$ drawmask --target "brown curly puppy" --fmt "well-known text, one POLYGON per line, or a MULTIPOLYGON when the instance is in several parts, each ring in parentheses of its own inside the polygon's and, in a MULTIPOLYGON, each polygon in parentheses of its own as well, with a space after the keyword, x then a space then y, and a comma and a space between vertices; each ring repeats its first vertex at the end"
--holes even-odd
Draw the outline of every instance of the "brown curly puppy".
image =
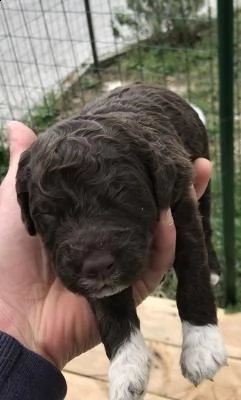
POLYGON ((209 157, 207 134, 205 128, 195 111, 181 98, 167 89, 152 85, 137 83, 119 88, 86 106, 79 115, 59 123, 41 135, 21 157, 17 174, 16 189, 24 223, 31 235, 39 234, 62 282, 70 290, 88 297, 96 315, 102 340, 110 361, 110 400, 134 400, 143 398, 148 380, 150 363, 148 353, 139 330, 139 322, 132 299, 131 285, 149 264, 154 232, 161 210, 171 207, 177 232, 176 256, 174 266, 178 278, 177 303, 183 329, 183 344, 181 364, 183 374, 196 384, 207 378, 212 378, 216 372, 226 361, 226 353, 217 325, 216 308, 210 282, 210 269, 213 280, 219 273, 219 265, 211 241, 210 214, 210 187, 199 201, 199 210, 189 192, 192 179, 192 161, 199 157, 209 157))

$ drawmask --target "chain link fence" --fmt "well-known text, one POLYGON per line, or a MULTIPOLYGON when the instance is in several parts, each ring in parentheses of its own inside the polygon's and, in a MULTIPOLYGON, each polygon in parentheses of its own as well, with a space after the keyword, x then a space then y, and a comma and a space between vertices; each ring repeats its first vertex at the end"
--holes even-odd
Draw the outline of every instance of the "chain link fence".
MULTIPOLYGON (((1 0, 0 7, 0 126, 10 119, 23 119, 39 133, 57 120, 77 112, 87 102, 99 94, 125 82, 136 80, 160 83, 179 93, 195 106, 205 117, 210 140, 212 158, 214 165, 213 188, 213 210, 212 214, 216 249, 224 266, 221 195, 219 112, 218 56, 217 11, 216 1, 208 0, 75 0, 50 0, 46 2, 39 0, 1 0)), ((240 0, 236 0, 234 6, 235 43, 234 52, 235 105, 234 127, 235 189, 236 257, 236 270, 239 278, 241 273, 241 158, 241 138, 240 134, 241 114, 241 92, 240 69, 241 47, 241 21, 240 0)), ((170 297, 174 295, 172 280, 168 279, 161 291, 170 297)), ((1 165, 6 165, 6 153, 1 149, 0 154, 1 165)), ((222 283, 217 292, 222 305, 223 299, 222 283)))

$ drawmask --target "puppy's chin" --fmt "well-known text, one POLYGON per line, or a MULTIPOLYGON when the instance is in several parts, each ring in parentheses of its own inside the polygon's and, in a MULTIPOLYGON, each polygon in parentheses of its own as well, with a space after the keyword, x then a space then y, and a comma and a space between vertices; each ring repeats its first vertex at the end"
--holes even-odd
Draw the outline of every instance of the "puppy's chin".
POLYGON ((109 286, 104 286, 102 289, 94 291, 96 290, 92 289, 89 293, 89 297, 95 299, 93 298, 99 299, 112 296, 116 294, 121 292, 129 286, 127 285, 120 285, 118 286, 113 287, 109 286))
POLYGON ((84 280, 84 279, 71 281, 64 279, 60 275, 60 278, 64 287, 73 293, 92 299, 100 299, 113 296, 114 295, 121 292, 132 284, 126 283, 100 282, 96 281, 84 280))

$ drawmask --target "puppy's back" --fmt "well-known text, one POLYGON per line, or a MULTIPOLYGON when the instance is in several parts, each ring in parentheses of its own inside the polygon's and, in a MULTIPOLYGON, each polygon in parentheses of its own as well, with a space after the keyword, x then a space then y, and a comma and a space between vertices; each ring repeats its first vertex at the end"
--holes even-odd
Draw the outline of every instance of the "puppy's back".
MULTIPOLYGON (((199 157, 204 157, 209 158, 208 143, 206 129, 195 110, 181 97, 168 89, 157 85, 138 83, 134 83, 117 88, 108 94, 101 97, 86 106, 83 110, 84 115, 85 113, 94 115, 101 114, 114 113, 135 114, 136 119, 146 117, 150 120, 150 113, 154 116, 160 115, 160 135, 162 131, 162 122, 165 117, 169 119, 177 134, 181 139, 192 160, 194 160, 199 157)), ((158 119, 153 119, 154 127, 158 129, 156 125, 158 119)))

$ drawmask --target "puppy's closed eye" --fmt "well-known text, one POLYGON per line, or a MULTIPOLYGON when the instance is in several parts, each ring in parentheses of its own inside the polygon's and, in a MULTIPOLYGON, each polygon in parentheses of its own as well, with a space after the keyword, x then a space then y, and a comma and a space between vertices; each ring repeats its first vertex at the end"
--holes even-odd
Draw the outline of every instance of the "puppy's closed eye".
POLYGON ((41 234, 41 230, 45 230, 48 226, 50 224, 54 224, 56 220, 56 217, 52 214, 45 212, 36 212, 38 213, 33 213, 33 215, 36 225, 37 228, 40 232, 41 234))

